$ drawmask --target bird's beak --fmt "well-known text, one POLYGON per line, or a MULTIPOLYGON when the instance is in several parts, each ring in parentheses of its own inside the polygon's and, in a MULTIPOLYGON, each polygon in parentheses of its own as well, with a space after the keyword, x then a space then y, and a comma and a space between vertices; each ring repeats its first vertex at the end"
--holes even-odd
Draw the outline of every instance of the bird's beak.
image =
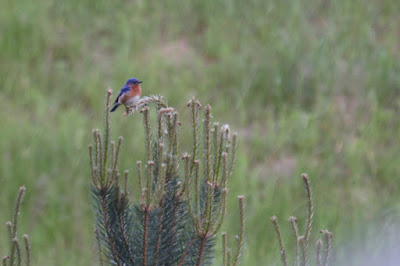
POLYGON ((142 81, 138 81, 138 83, 142 83, 142 81))

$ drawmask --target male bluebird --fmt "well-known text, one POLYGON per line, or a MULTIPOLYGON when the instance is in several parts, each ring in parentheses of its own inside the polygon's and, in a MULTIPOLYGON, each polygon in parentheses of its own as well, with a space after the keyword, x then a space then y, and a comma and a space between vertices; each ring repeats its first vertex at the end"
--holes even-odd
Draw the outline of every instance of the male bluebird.
POLYGON ((135 104, 140 99, 141 93, 141 88, 140 83, 142 83, 143 82, 135 78, 130 78, 132 79, 127 80, 124 86, 122 87, 110 112, 114 112, 118 107, 119 106, 123 104, 126 106, 131 106, 135 104))

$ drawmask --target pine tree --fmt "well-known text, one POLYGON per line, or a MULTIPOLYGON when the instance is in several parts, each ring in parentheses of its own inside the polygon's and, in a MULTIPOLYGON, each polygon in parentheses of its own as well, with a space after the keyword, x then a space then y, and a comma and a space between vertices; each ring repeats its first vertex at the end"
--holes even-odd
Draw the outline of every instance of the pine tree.
MULTIPOLYGON (((95 209, 95 230, 101 263, 120 265, 209 265, 214 257, 214 248, 217 234, 220 230, 226 213, 228 187, 228 181, 233 171, 236 159, 237 133, 232 134, 229 125, 212 124, 211 108, 208 104, 204 109, 203 134, 201 134, 200 114, 202 107, 199 101, 192 99, 187 103, 191 111, 191 120, 193 143, 191 152, 180 155, 179 144, 179 126, 178 113, 166 104, 162 97, 158 96, 145 97, 135 106, 127 108, 127 114, 132 114, 139 110, 143 117, 143 124, 145 135, 145 162, 138 161, 136 177, 141 193, 141 202, 133 202, 129 199, 127 190, 128 172, 124 171, 124 177, 122 182, 118 168, 122 136, 117 143, 110 141, 110 118, 109 114, 111 90, 109 90, 106 97, 105 118, 105 129, 102 135, 98 129, 93 131, 94 144, 89 145, 89 150, 92 179, 92 192, 95 209), (150 107, 154 107, 158 115, 154 132, 150 119, 150 107)), ((226 234, 223 234, 223 265, 238 265, 243 244, 244 228, 244 207, 243 196, 239 196, 241 230, 238 236, 237 248, 234 254, 226 247, 226 234)))

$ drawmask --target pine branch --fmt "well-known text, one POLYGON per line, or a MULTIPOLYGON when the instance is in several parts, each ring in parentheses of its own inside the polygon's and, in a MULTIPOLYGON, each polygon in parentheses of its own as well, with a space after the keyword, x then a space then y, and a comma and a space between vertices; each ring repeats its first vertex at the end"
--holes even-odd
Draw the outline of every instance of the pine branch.
POLYGON ((20 247, 19 242, 17 237, 16 236, 13 240, 13 245, 15 246, 16 252, 16 262, 17 266, 20 266, 22 262, 21 248, 20 247))
POLYGON ((240 196, 238 196, 240 213, 240 231, 238 239, 238 243, 237 250, 235 256, 234 261, 232 265, 235 266, 239 264, 240 257, 242 252, 244 238, 245 224, 245 213, 244 200, 244 196, 242 195, 240 196))
POLYGON ((121 263, 116 247, 116 245, 115 240, 111 230, 111 226, 112 226, 109 220, 107 201, 107 195, 108 193, 104 191, 100 191, 101 208, 103 223, 104 223, 104 227, 106 231, 108 242, 110 246, 111 252, 115 261, 116 261, 117 265, 122 265, 122 261, 121 263))
POLYGON ((225 232, 223 232, 222 234, 222 238, 223 254, 223 261, 222 265, 225 266, 227 265, 226 260, 227 244, 227 237, 225 232))
POLYGON ((94 230, 96 237, 97 246, 98 250, 99 262, 101 266, 105 265, 103 263, 102 249, 101 246, 100 233, 98 228, 95 228, 94 230))
POLYGON ((163 97, 158 95, 149 95, 151 96, 142 97, 136 104, 136 105, 131 106, 126 109, 126 113, 123 114, 125 115, 129 115, 133 114, 138 110, 143 107, 151 103, 154 103, 165 108, 169 107, 168 106, 163 97))
POLYGON ((188 102, 188 107, 191 107, 192 123, 193 140, 192 157, 191 155, 192 160, 190 174, 192 174, 195 166, 195 161, 197 161, 197 155, 199 144, 198 136, 199 134, 199 117, 198 113, 201 108, 201 104, 193 98, 192 100, 188 102))
POLYGON ((299 241, 302 252, 302 264, 303 266, 307 266, 308 264, 308 263, 307 246, 305 238, 305 236, 301 236, 298 238, 298 242, 299 241))
POLYGON ((144 220, 144 225, 143 242, 143 264, 144 266, 147 265, 147 251, 148 237, 148 233, 149 215, 149 211, 148 207, 145 207, 144 212, 145 217, 144 220))
MULTIPOLYGON (((25 186, 21 186, 19 190, 14 207, 14 210, 12 222, 10 221, 6 222, 7 229, 9 238, 8 240, 9 246, 9 255, 2 258, 2 264, 6 266, 13 266, 15 265, 20 266, 23 262, 23 251, 21 247, 18 235, 18 231, 20 212, 26 189, 25 190, 25 186)), ((23 236, 25 251, 26 264, 27 266, 31 265, 31 251, 28 234, 23 236)))
POLYGON ((129 257, 129 263, 130 261, 131 265, 135 265, 134 264, 133 258, 134 258, 130 245, 128 237, 126 219, 124 216, 124 210, 126 210, 127 209, 125 205, 127 200, 124 196, 121 200, 120 206, 118 209, 118 217, 120 226, 120 230, 124 248, 128 253, 129 257))
POLYGON ((26 256, 26 265, 29 266, 31 265, 31 249, 30 245, 29 236, 26 234, 24 234, 23 237, 25 246, 26 256))
POLYGON ((164 204, 164 200, 162 199, 160 203, 160 207, 161 211, 159 215, 160 223, 160 225, 157 231, 157 243, 155 252, 154 265, 159 265, 159 261, 161 246, 161 240, 163 227, 162 227, 164 216, 164 212, 163 208, 164 204))
POLYGON ((325 238, 325 252, 324 256, 323 263, 324 266, 328 266, 329 258, 331 250, 331 244, 333 236, 333 234, 327 230, 321 230, 321 233, 324 234, 325 238))
POLYGON ((299 261, 300 249, 298 238, 299 239, 298 229, 297 222, 297 218, 293 216, 292 216, 290 217, 289 218, 289 222, 291 223, 291 227, 293 232, 295 241, 296 241, 295 248, 295 254, 294 265, 297 266, 299 265, 299 261))
POLYGON ((110 112, 109 112, 111 97, 112 90, 110 89, 108 89, 107 94, 106 101, 105 105, 106 107, 104 111, 105 112, 104 117, 105 121, 104 122, 105 127, 104 130, 105 142, 104 149, 103 153, 104 153, 102 165, 104 165, 103 166, 102 170, 104 174, 106 171, 105 166, 106 168, 108 157, 109 142, 110 136, 111 127, 110 116, 110 112))
POLYGON ((203 258, 203 253, 204 251, 207 238, 206 234, 203 235, 199 237, 201 237, 201 242, 200 246, 199 253, 196 265, 199 266, 200 266, 203 258))
MULTIPOLYGON (((289 219, 295 240, 295 246, 294 265, 296 266, 300 265, 307 266, 309 262, 308 259, 308 249, 310 238, 314 214, 314 206, 313 204, 311 187, 309 177, 305 174, 301 174, 302 178, 304 182, 307 200, 307 216, 304 231, 304 235, 299 235, 297 223, 297 218, 292 216, 289 219)), ((327 230, 321 230, 325 237, 325 252, 323 260, 322 257, 321 251, 322 245, 322 241, 320 240, 317 241, 316 253, 316 265, 328 265, 328 261, 331 248, 331 242, 334 235, 327 230)), ((278 237, 281 256, 282 261, 283 265, 287 265, 286 251, 283 246, 282 236, 278 224, 277 219, 274 215, 271 219, 275 226, 278 237)))
POLYGON ((321 250, 322 248, 322 241, 320 238, 317 242, 316 249, 316 264, 317 266, 321 266, 322 264, 321 250))
POLYGON ((271 220, 274 225, 275 229, 276 232, 278 237, 280 250, 281 258, 283 265, 286 266, 288 265, 286 255, 286 249, 284 248, 281 231, 277 220, 276 216, 272 216, 274 217, 271 217, 271 220))
POLYGON ((308 208, 307 209, 307 218, 304 235, 305 241, 305 249, 307 250, 308 248, 309 240, 312 226, 314 213, 313 210, 313 205, 311 187, 310 182, 307 174, 302 174, 302 178, 305 184, 306 193, 307 197, 308 208))
POLYGON ((13 226, 12 230, 13 238, 16 238, 17 236, 17 232, 19 219, 20 209, 23 199, 25 192, 25 188, 26 187, 22 186, 19 191, 16 202, 14 211, 14 215, 12 224, 13 226))

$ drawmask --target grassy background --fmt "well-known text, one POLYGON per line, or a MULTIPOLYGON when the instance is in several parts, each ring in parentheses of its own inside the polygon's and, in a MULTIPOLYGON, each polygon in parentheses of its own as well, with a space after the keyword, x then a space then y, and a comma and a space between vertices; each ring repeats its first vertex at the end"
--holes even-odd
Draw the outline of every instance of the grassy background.
MULTIPOLYGON (((87 147, 91 140, 91 129, 102 125, 104 95, 108 86, 117 91, 127 78, 136 77, 143 80, 144 94, 162 94, 180 111, 184 129, 190 115, 185 105, 192 96, 212 105, 215 120, 230 124, 240 135, 240 152, 234 177, 230 182, 230 211, 224 229, 231 233, 231 242, 238 229, 237 194, 245 194, 247 209, 247 229, 243 265, 279 264, 279 254, 276 237, 269 219, 274 214, 279 219, 289 247, 292 243, 287 218, 295 214, 303 226, 306 202, 300 174, 307 171, 311 179, 316 207, 313 241, 319 237, 318 230, 327 228, 334 233, 334 262, 340 265, 379 263, 381 257, 390 258, 390 247, 400 244, 397 240, 386 236, 398 232, 400 165, 399 133, 400 77, 400 2, 395 0, 379 1, 276 0, 224 1, 199 0, 189 1, 129 1, 83 0, 59 1, 45 0, 35 3, 25 0, 14 1, 0 0, 0 182, 0 223, 10 220, 12 206, 19 187, 25 183, 28 192, 22 209, 21 233, 29 233, 32 241, 34 262, 38 265, 97 265, 88 185, 90 178, 87 147), (370 260, 361 262, 367 253, 370 260)), ((143 133, 140 116, 122 117, 120 112, 113 114, 113 137, 125 136, 121 168, 133 171, 136 160, 142 159, 143 133)), ((182 128, 182 144, 189 149, 188 135, 182 128)), ((0 240, 6 239, 6 229, 4 225, 0 229, 0 240)), ((7 241, 0 241, 0 250, 4 256, 7 241)))

